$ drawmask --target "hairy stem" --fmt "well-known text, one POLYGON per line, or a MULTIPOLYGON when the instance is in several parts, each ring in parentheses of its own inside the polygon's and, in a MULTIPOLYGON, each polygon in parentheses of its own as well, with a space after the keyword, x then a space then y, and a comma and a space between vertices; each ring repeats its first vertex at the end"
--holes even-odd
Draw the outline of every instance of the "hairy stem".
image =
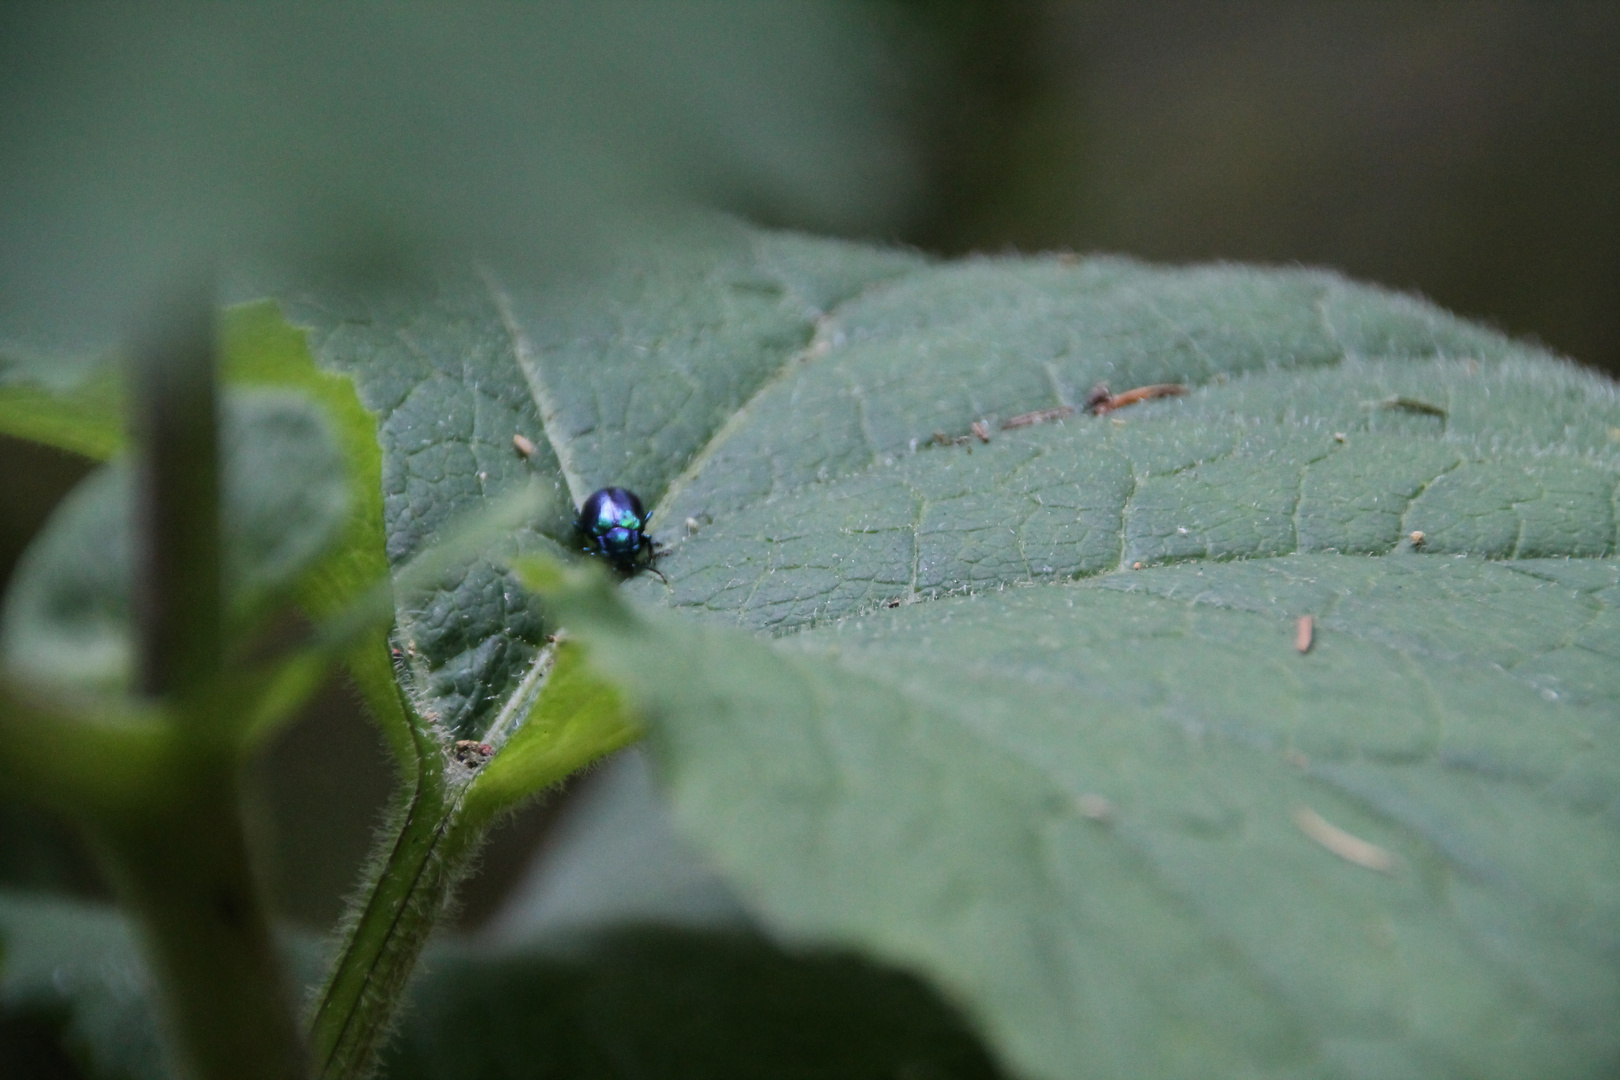
POLYGON ((401 694, 403 706, 413 718, 418 773, 390 844, 369 879, 364 904, 348 927, 340 953, 321 992, 311 1026, 311 1042, 317 1075, 323 1080, 358 1080, 371 1074, 410 975, 425 944, 485 831, 466 824, 462 810, 467 781, 457 764, 447 759, 440 735, 416 717, 401 694))

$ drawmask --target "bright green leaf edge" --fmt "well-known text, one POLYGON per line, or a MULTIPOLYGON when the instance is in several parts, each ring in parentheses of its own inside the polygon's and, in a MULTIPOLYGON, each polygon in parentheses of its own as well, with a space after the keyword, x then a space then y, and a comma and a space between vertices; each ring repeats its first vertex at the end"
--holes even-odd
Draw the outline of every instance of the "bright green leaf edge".
POLYGON ((474 779, 466 797, 466 812, 470 822, 486 822, 562 782, 576 771, 640 738, 644 731, 625 708, 617 689, 594 674, 576 642, 558 642, 549 670, 543 672, 544 688, 521 725, 494 749, 494 755, 474 779))
POLYGON ((75 453, 97 460, 107 460, 122 447, 124 437, 121 393, 115 372, 100 366, 79 384, 59 391, 19 379, 0 379, 0 433, 75 453))

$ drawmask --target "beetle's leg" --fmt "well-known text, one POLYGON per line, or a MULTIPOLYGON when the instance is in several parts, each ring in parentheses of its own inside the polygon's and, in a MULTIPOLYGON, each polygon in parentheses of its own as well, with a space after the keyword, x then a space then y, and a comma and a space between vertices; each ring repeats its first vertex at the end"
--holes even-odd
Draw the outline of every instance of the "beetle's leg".
POLYGON ((659 545, 650 537, 644 537, 642 546, 638 554, 645 551, 646 557, 644 568, 657 575, 666 586, 670 585, 668 578, 656 567, 656 561, 663 552, 659 550, 659 545))

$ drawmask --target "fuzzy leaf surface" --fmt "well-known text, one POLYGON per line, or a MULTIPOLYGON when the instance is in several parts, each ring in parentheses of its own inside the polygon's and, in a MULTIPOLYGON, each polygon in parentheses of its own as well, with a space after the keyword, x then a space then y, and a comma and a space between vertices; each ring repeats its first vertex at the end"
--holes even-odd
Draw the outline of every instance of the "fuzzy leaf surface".
MULTIPOLYGON (((794 236, 752 233, 728 222, 702 222, 663 242, 614 250, 597 276, 577 285, 520 285, 479 269, 453 273, 401 295, 344 299, 331 294, 287 296, 283 304, 292 320, 309 328, 312 351, 323 368, 352 378, 363 404, 378 418, 387 556, 397 568, 481 505, 537 478, 554 493, 549 512, 513 540, 514 547, 572 545, 573 507, 594 489, 616 483, 630 487, 652 506, 681 468, 697 456, 745 403, 803 353, 826 309, 875 282, 921 265, 920 257, 794 236), (517 451, 514 435, 529 441, 532 456, 517 451)), ((441 589, 399 598, 399 633, 412 657, 420 706, 459 738, 480 737, 506 708, 541 655, 547 628, 538 607, 504 569, 482 562, 441 589)))

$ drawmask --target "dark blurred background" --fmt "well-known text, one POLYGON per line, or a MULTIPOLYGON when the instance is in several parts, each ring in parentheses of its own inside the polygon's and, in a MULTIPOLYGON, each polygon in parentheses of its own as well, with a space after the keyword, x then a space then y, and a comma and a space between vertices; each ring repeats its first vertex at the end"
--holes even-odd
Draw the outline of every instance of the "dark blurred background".
MULTIPOLYGON (((1620 374, 1620 4, 1563 2, 1167 2, 1023 3, 869 0, 874 55, 891 59, 878 76, 915 162, 904 200, 852 223, 781 200, 717 199, 770 224, 849 232, 943 254, 1061 249, 1123 253, 1163 262, 1221 259, 1319 265, 1405 290, 1606 371, 1620 374)), ((282 738, 259 770, 274 888, 282 912, 313 927, 330 924, 362 858, 390 784, 383 755, 348 688, 337 684, 282 738)), ((0 792, 0 883, 95 894, 101 887, 91 863, 60 824, 6 803, 0 792)), ((0 439, 0 573, 7 576, 28 539, 88 462, 0 439)), ((497 836, 461 916, 465 926, 487 917, 545 835, 559 798, 514 818, 497 836)))

